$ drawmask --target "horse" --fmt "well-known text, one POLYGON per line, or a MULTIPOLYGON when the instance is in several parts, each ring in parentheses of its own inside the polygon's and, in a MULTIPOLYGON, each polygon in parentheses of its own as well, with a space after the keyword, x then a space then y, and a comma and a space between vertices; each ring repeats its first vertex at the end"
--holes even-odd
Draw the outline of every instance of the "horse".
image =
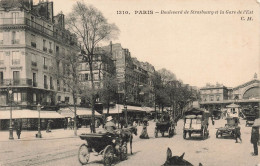
POLYGON ((123 142, 127 144, 129 141, 130 145, 130 149, 132 155, 133 154, 132 151, 132 146, 133 134, 137 135, 137 128, 136 126, 132 126, 128 128, 123 128, 122 130, 122 134, 121 132, 122 136, 123 142))
MULTIPOLYGON (((194 166, 191 163, 183 159, 185 153, 184 153, 180 156, 172 156, 172 152, 170 148, 168 148, 167 151, 167 157, 166 162, 161 166, 179 166, 183 165, 188 166, 194 166)), ((200 164, 199 162, 199 166, 202 166, 201 162, 200 164)))

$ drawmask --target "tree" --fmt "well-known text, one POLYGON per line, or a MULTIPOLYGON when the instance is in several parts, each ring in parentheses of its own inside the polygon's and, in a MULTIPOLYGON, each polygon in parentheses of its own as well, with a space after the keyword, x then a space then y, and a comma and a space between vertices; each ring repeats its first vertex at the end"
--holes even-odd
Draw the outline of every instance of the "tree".
POLYGON ((98 92, 94 84, 93 71, 93 58, 95 54, 95 50, 101 42, 107 41, 111 39, 116 38, 119 33, 119 29, 115 24, 111 24, 107 22, 107 20, 99 10, 92 6, 89 6, 82 2, 77 2, 73 7, 72 12, 68 15, 67 19, 66 24, 69 30, 73 32, 77 35, 78 39, 82 44, 84 49, 83 56, 85 57, 85 61, 89 64, 90 74, 91 97, 89 98, 92 109, 92 127, 95 133, 94 125, 95 121, 95 113, 94 108, 96 100, 98 96, 98 92))
POLYGON ((77 107, 76 109, 77 101, 77 97, 79 93, 81 90, 82 85, 80 81, 78 76, 79 74, 78 68, 79 64, 78 50, 74 48, 75 49, 68 49, 66 53, 55 57, 55 61, 52 62, 52 71, 51 73, 53 77, 57 80, 57 88, 61 88, 61 84, 63 84, 64 91, 66 88, 66 91, 70 92, 72 96, 74 111, 74 134, 76 137, 77 133, 77 117, 76 119, 77 113, 77 107))

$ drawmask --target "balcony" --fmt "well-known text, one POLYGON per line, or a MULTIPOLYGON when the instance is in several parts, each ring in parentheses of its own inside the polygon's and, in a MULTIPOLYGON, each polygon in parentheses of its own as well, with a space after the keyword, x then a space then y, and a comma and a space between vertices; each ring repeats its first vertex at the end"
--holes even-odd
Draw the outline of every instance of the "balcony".
POLYGON ((1 81, 0 84, 2 86, 8 86, 10 84, 13 86, 32 86, 32 79, 5 79, 1 81))
POLYGON ((51 49, 49 49, 49 53, 52 54, 53 52, 53 50, 51 49))
POLYGON ((44 84, 44 88, 47 89, 48 89, 48 84, 44 84))
POLYGON ((47 47, 43 47, 43 51, 46 52, 47 52, 47 47))
POLYGON ((47 65, 43 65, 43 67, 46 71, 48 68, 48 66, 47 65))
POLYGON ((29 19, 20 17, 22 18, 1 18, 0 21, 0 27, 7 27, 22 26, 26 26, 39 33, 42 33, 48 36, 50 36, 61 42, 66 43, 72 45, 79 46, 79 44, 77 42, 70 39, 64 36, 62 36, 62 34, 54 32, 53 29, 49 29, 29 19))
POLYGON ((14 44, 20 44, 20 40, 18 39, 13 40, 11 41, 13 45, 14 44))
POLYGON ((37 62, 33 62, 32 60, 31 64, 33 67, 37 67, 37 62))

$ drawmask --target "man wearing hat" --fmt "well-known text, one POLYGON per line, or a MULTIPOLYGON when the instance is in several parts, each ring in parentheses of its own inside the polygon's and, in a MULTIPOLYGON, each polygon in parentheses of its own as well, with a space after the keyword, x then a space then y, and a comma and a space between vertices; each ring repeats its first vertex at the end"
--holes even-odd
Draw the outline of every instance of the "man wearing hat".
POLYGON ((254 149, 254 153, 251 155, 257 156, 258 154, 258 150, 257 143, 259 139, 259 127, 255 126, 252 126, 251 138, 251 142, 253 145, 254 149))
POLYGON ((113 123, 113 118, 110 116, 108 116, 107 119, 107 121, 105 125, 105 129, 109 132, 113 133, 116 128, 116 126, 114 122, 113 123))

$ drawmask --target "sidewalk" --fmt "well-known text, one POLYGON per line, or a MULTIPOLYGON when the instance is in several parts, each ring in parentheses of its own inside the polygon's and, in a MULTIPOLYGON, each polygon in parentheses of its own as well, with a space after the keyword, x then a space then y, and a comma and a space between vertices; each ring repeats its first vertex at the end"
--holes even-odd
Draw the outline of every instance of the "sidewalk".
POLYGON ((0 131, 0 142, 19 141, 27 141, 46 140, 54 139, 73 138, 77 138, 80 134, 85 133, 89 133, 91 129, 87 128, 79 128, 77 131, 77 136, 74 136, 74 130, 66 129, 68 130, 60 129, 54 129, 50 131, 52 132, 46 133, 46 130, 41 130, 42 138, 36 138, 36 133, 37 135, 38 131, 32 131, 22 130, 21 135, 19 140, 16 134, 16 132, 14 129, 13 134, 14 140, 9 140, 9 131, 0 131))
MULTIPOLYGON (((37 135, 38 131, 32 131, 22 130, 20 137, 20 139, 18 139, 15 129, 13 132, 13 134, 14 140, 9 140, 9 132, 8 130, 4 131, 0 131, 0 142, 19 141, 28 141, 47 140, 55 139, 74 138, 78 138, 80 134, 85 133, 90 133, 90 128, 79 128, 77 131, 77 136, 74 136, 74 130, 68 129, 67 130, 61 129, 54 129, 50 131, 52 132, 46 133, 46 130, 41 130, 42 138, 36 138, 36 133, 37 135)), ((148 127, 151 132, 149 136, 153 136, 154 128, 155 123, 152 121, 150 121, 150 126, 148 127), (151 127, 152 126, 154 127, 151 127)), ((142 130, 142 126, 137 126, 138 132, 139 136, 142 130)), ((96 128, 96 131, 103 130, 101 125, 99 128, 96 128)))

